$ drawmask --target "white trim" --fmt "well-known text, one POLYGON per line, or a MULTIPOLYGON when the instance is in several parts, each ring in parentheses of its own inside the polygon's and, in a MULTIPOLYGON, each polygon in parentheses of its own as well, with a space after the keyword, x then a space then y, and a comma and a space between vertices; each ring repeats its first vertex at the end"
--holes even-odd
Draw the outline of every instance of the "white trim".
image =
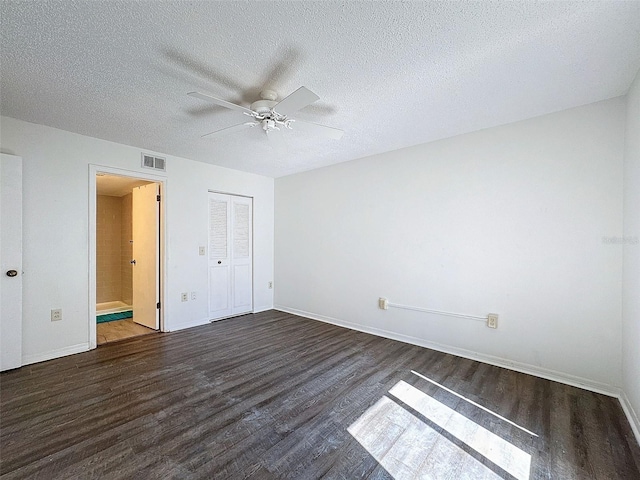
POLYGON ((366 326, 300 310, 281 305, 275 305, 273 309, 311 319, 317 320, 374 335, 415 345, 489 364, 550 380, 613 397, 619 397, 621 392, 619 388, 580 377, 528 364, 489 355, 482 354, 472 351, 432 342, 419 338, 381 329, 366 326))
POLYGON ((207 317, 203 318, 175 324, 169 325, 167 332, 173 332, 190 328, 200 326, 207 325, 212 321, 207 317))
POLYGON ((24 355, 22 358, 22 366, 37 363, 54 359, 74 354, 85 352, 91 349, 88 343, 82 343, 49 351, 31 355, 24 355))
POLYGON ((625 392, 621 391, 620 395, 618 397, 623 410, 630 424, 632 430, 638 443, 640 444, 640 420, 637 414, 634 410, 625 392))
POLYGON ((224 191, 217 190, 213 190, 209 189, 207 193, 212 193, 224 195, 229 195, 238 197, 247 198, 254 200, 256 198, 252 195, 244 195, 236 193, 232 193, 224 191))
POLYGON ((96 300, 96 183, 96 173, 103 173, 141 179, 159 183, 162 200, 160 204, 160 222, 161 274, 160 281, 161 285, 160 298, 161 305, 159 322, 161 331, 166 331, 164 314, 166 310, 167 286, 167 264, 166 241, 167 237, 166 202, 168 197, 167 192, 167 175, 161 175, 94 164, 89 164, 89 219, 88 232, 89 254, 89 309, 88 318, 89 328, 88 349, 93 349, 97 347, 96 300))
POLYGON ((263 307, 253 308, 255 309, 251 312, 248 312, 254 314, 261 313, 267 311, 272 310, 275 308, 272 306, 261 306, 263 307))

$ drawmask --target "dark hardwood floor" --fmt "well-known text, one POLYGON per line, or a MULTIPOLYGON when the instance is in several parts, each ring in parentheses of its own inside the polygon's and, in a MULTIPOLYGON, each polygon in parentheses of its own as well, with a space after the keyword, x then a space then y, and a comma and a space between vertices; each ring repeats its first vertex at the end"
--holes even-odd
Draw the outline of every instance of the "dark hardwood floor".
POLYGON ((411 478, 458 479, 640 479, 640 449, 616 399, 516 372, 270 310, 170 334, 144 336, 102 346, 95 350, 17 369, 0 375, 0 476, 7 479, 142 479, 280 478, 303 479, 402 479, 411 478))

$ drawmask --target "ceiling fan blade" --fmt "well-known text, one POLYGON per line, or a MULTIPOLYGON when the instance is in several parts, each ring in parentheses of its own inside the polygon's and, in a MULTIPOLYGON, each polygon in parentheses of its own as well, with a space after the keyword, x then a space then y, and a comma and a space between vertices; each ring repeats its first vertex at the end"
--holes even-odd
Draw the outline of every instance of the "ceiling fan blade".
POLYGON ((259 124, 258 122, 250 123, 245 123, 239 124, 232 126, 203 135, 202 134, 202 138, 210 138, 216 136, 234 132, 251 128, 259 124))
POLYGON ((197 98, 214 103, 221 106, 229 109, 241 111, 242 112, 251 114, 253 112, 248 108, 208 95, 198 92, 189 92, 188 95, 197 98))
POLYGON ((306 132, 317 135, 322 136, 329 138, 339 140, 343 135, 345 131, 338 129, 322 125, 307 122, 295 119, 291 125, 291 129, 298 131, 306 132))
POLYGON ((278 58, 274 58, 275 63, 263 77, 263 80, 259 82, 261 86, 274 88, 275 86, 285 84, 287 79, 299 68, 299 64, 301 60, 301 55, 299 51, 289 46, 284 47, 279 49, 278 58))
POLYGON ((293 112, 295 112, 305 107, 318 100, 319 96, 307 89, 307 88, 303 86, 298 89, 286 97, 272 108, 273 110, 282 115, 288 115, 293 112))

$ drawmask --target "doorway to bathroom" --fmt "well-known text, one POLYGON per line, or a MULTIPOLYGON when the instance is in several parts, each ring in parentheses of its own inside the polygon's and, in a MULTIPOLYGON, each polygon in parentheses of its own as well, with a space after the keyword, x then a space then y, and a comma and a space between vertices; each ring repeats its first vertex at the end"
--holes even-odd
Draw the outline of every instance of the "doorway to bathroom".
POLYGON ((147 179, 97 172, 95 180, 96 189, 95 206, 95 242, 96 264, 95 301, 96 343, 98 345, 146 334, 156 333, 160 327, 160 216, 161 184, 147 179))

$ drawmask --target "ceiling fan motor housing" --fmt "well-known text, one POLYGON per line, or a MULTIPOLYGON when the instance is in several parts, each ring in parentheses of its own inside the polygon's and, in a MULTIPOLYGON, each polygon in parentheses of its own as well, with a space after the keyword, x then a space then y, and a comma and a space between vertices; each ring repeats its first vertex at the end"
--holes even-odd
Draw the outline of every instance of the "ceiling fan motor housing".
POLYGON ((265 89, 260 94, 261 100, 256 101, 251 104, 250 109, 260 114, 266 114, 270 113, 272 109, 277 103, 277 94, 274 90, 265 89))
POLYGON ((251 103, 250 109, 255 112, 261 114, 267 114, 271 112, 271 110, 278 102, 274 100, 269 100, 264 99, 251 103))

